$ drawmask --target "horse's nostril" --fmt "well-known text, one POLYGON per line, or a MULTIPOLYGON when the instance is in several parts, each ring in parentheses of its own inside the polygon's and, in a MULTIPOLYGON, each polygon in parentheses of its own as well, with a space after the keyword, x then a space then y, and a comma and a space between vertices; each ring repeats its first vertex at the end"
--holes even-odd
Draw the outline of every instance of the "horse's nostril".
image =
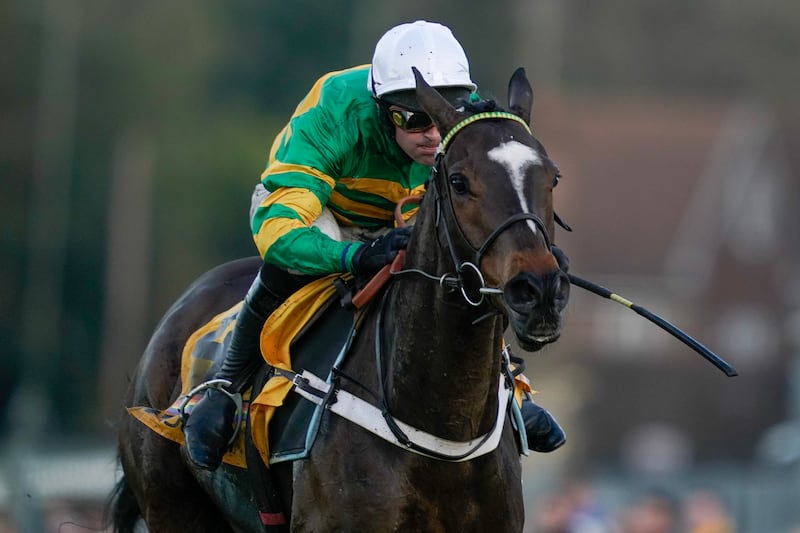
POLYGON ((528 312, 538 305, 542 295, 541 281, 533 275, 529 274, 520 274, 506 284, 504 293, 507 303, 514 311, 521 312, 528 312))
POLYGON ((530 313, 538 306, 553 306, 559 313, 566 307, 570 292, 570 285, 568 277, 562 272, 558 271, 543 278, 531 273, 520 274, 506 284, 504 292, 505 299, 509 307, 513 310, 520 313, 530 313))
POLYGON ((566 306, 570 295, 570 284, 568 276, 564 272, 559 272, 555 278, 553 294, 554 302, 560 313, 566 306))

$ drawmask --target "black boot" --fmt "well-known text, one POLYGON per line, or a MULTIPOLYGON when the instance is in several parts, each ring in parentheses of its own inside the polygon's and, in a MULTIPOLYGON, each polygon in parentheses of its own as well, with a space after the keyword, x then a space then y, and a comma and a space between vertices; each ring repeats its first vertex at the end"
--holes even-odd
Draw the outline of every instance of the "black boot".
MULTIPOLYGON (((183 427, 188 458, 197 466, 207 470, 214 470, 219 466, 235 432, 234 423, 237 409, 233 400, 226 392, 210 387, 201 400, 197 403, 183 427)), ((221 367, 213 378, 229 381, 229 385, 223 385, 227 392, 235 393, 237 386, 233 386, 242 373, 259 354, 260 333, 264 323, 268 317, 283 301, 264 284, 259 273, 249 290, 237 318, 231 342, 221 367)))
POLYGON ((566 441, 566 437, 564 431, 552 415, 547 411, 533 402, 529 397, 524 396, 521 407, 521 413, 524 423, 528 444, 528 448, 534 451, 542 453, 547 453, 555 450, 563 445, 566 441))

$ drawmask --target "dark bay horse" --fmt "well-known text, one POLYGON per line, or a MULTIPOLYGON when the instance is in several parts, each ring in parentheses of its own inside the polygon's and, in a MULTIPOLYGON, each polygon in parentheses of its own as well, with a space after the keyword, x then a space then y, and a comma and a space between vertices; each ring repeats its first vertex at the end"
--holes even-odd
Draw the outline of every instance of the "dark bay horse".
MULTIPOLYGON (((306 459, 271 466, 293 531, 522 531, 524 520, 520 452, 501 393, 504 388, 502 346, 504 332, 509 325, 523 349, 534 351, 560 337, 560 316, 569 296, 569 283, 550 250, 554 232, 552 193, 558 170, 528 128, 533 96, 523 70, 516 71, 509 83, 509 112, 471 105, 457 111, 417 74, 417 97, 444 137, 441 153, 420 206, 403 267, 369 310, 340 371, 352 379, 342 380, 341 388, 370 401, 377 397, 388 421, 401 421, 438 439, 465 444, 490 434, 499 435, 499 444, 480 456, 461 460, 411 442, 405 450, 332 413, 325 412, 314 446, 306 459)), ((253 511, 249 486, 226 464, 213 474, 191 468, 177 443, 164 439, 128 415, 120 424, 119 451, 124 474, 117 487, 112 513, 117 531, 130 531, 141 516, 152 532, 258 530, 243 514, 253 511)), ((163 318, 146 349, 125 400, 125 405, 166 409, 180 393, 180 352, 189 335, 212 317, 242 299, 261 262, 257 258, 233 262, 214 269, 196 281, 163 318)))

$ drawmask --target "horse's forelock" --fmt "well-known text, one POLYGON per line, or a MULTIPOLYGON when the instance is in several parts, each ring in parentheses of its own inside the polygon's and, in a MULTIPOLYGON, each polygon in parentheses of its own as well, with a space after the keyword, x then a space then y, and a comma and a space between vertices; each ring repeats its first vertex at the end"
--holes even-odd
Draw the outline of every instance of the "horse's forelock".
POLYGON ((464 111, 471 114, 474 114, 492 111, 507 111, 497 104, 496 100, 489 99, 484 100, 468 101, 463 103, 464 111))

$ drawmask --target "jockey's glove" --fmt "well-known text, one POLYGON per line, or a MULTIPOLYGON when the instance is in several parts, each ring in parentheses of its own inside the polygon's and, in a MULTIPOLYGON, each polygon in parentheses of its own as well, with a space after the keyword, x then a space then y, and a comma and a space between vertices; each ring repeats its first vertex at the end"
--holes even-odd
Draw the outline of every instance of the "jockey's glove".
POLYGON ((554 245, 551 246, 551 251, 555 258, 557 262, 560 269, 565 273, 567 273, 569 269, 569 259, 561 249, 554 245))
POLYGON ((394 229, 383 235, 371 241, 362 244, 353 257, 352 262, 352 272, 357 276, 371 276, 375 274, 382 268, 393 261, 399 251, 407 247, 412 227, 410 226, 403 227, 394 229))

